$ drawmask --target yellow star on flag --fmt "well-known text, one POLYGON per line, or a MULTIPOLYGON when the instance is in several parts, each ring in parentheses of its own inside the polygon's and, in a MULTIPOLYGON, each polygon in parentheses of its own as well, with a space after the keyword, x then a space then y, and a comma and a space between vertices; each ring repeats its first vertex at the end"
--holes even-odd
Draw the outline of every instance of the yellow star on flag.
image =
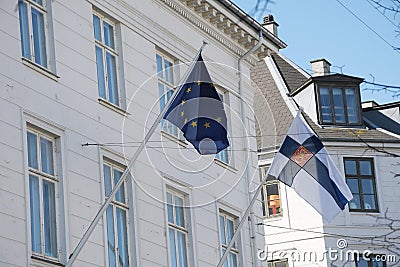
POLYGON ((186 124, 188 120, 187 119, 186 117, 184 120, 184 124, 186 124))
POLYGON ((210 122, 206 122, 204 125, 205 128, 210 128, 210 122))
POLYGON ((216 119, 218 123, 221 123, 222 122, 222 118, 221 117, 217 117, 216 119))
POLYGON ((185 116, 184 115, 184 111, 181 112, 181 117, 185 116))
POLYGON ((200 85, 201 83, 200 79, 199 81, 198 79, 197 84, 200 85))
POLYGON ((185 91, 188 93, 192 92, 191 91, 191 88, 190 87, 185 91))
POLYGON ((197 121, 192 121, 191 125, 192 127, 196 127, 197 125, 197 121))
POLYGON ((184 99, 181 101, 181 105, 184 105, 185 104, 185 100, 184 99))

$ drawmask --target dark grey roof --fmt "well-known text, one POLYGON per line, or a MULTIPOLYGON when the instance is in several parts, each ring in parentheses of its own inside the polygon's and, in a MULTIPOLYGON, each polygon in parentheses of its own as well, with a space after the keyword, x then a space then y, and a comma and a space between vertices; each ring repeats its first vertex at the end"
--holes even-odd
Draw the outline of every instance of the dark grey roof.
POLYGON ((278 54, 272 54, 271 56, 277 67, 285 83, 285 84, 289 91, 290 94, 302 85, 308 80, 308 78, 290 64, 283 58, 278 54))
MULTIPOLYGON (((270 72, 265 62, 261 61, 251 70, 251 78, 257 90, 254 99, 254 108, 256 116, 257 142, 259 149, 277 146, 279 146, 285 136, 288 129, 293 120, 293 117, 277 86, 274 81, 270 72)), ((323 141, 356 142, 377 142, 400 143, 400 139, 376 129, 358 128, 321 127, 314 122, 308 115, 303 112, 304 117, 310 126, 314 131, 323 141)), ((281 57, 273 54, 274 62, 279 62, 280 72, 287 85, 290 85, 294 91, 297 85, 301 86, 307 78, 281 57)))
POLYGON ((385 115, 378 110, 370 110, 368 111, 364 111, 363 114, 364 119, 367 125, 372 128, 382 128, 390 132, 400 135, 400 124, 389 117, 385 115))
POLYGON ((336 127, 322 128, 313 122, 309 116, 303 112, 303 116, 307 122, 316 134, 324 141, 334 141, 357 142, 377 142, 400 143, 400 139, 375 129, 359 128, 340 128, 336 127))

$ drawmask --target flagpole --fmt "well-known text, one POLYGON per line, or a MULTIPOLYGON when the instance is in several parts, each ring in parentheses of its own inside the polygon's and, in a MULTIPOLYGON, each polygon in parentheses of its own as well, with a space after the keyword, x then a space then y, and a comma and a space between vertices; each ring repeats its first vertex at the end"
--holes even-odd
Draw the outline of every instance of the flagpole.
MULTIPOLYGON (((242 216, 242 218, 239 223, 232 238, 227 247, 217 266, 218 267, 222 267, 228 255, 234 244, 240 233, 240 230, 243 226, 250 213, 259 193, 260 193, 261 190, 263 185, 267 182, 268 174, 269 173, 267 173, 262 181, 258 186, 252 198, 250 203, 245 212, 242 216)), ((255 262, 259 259, 254 259, 255 262)), ((250 222, 253 223, 255 222, 250 222)))
POLYGON ((178 88, 175 89, 170 99, 158 116, 147 133, 132 157, 127 167, 121 176, 119 180, 100 208, 95 217, 92 221, 81 239, 78 244, 70 255, 65 267, 71 267, 94 230, 97 224, 101 218, 111 202, 117 192, 128 176, 129 178, 130 169, 132 169, 133 165, 145 147, 147 143, 157 128, 163 117, 167 111, 171 103, 173 102, 183 85, 184 84, 180 84, 185 81, 194 67, 197 60, 204 47, 208 44, 208 41, 204 40, 202 45, 198 51, 194 59, 183 77, 178 84, 178 88))

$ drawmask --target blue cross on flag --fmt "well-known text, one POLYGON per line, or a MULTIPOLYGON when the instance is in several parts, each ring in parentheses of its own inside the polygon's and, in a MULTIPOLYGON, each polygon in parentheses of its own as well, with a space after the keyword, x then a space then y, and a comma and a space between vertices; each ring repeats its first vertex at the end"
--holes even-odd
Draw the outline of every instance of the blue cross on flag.
POLYGON ((281 146, 272 163, 268 174, 274 177, 292 188, 328 221, 331 221, 345 206, 353 197, 342 175, 334 163, 321 141, 304 121, 299 113, 295 118, 281 146))
POLYGON ((169 107, 163 118, 169 121, 178 127, 184 133, 184 137, 189 141, 200 154, 216 154, 230 145, 227 136, 227 118, 224 109, 223 103, 216 90, 206 67, 203 61, 201 54, 199 56, 192 70, 175 98, 169 107))

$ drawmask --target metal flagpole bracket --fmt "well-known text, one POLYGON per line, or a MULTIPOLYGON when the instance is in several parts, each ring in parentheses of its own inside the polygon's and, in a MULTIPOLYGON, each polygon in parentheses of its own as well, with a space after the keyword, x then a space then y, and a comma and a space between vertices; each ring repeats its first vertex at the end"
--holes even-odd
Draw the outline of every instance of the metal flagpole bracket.
POLYGON ((114 197, 117 192, 126 179, 129 177, 130 169, 132 169, 133 165, 143 150, 164 116, 172 102, 173 102, 181 89, 183 85, 182 82, 186 81, 203 49, 208 43, 205 39, 202 45, 184 76, 178 83, 178 88, 175 90, 170 99, 158 116, 147 133, 132 157, 127 167, 120 178, 118 182, 114 187, 110 194, 107 196, 105 201, 97 213, 95 217, 88 227, 86 231, 81 239, 78 244, 70 255, 66 264, 65 267, 71 267, 74 261, 75 261, 83 247, 85 245, 93 231, 114 197))

